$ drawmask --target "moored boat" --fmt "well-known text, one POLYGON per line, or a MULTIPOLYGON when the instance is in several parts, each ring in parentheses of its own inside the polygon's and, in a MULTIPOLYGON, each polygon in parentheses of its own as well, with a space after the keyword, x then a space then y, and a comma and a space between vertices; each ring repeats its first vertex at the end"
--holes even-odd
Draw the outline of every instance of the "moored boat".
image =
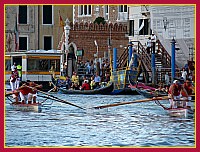
POLYGON ((59 92, 66 94, 86 94, 90 95, 97 94, 107 95, 111 94, 111 93, 113 90, 113 83, 109 83, 111 84, 108 84, 108 86, 106 86, 99 88, 91 90, 70 90, 70 89, 68 90, 64 88, 59 88, 59 92))
POLYGON ((147 89, 139 89, 135 88, 136 91, 141 95, 147 98, 160 97, 169 95, 165 92, 161 91, 154 91, 147 89))
POLYGON ((27 112, 41 112, 42 110, 42 104, 40 103, 27 104, 17 103, 13 103, 15 102, 11 103, 12 108, 15 110, 27 112))

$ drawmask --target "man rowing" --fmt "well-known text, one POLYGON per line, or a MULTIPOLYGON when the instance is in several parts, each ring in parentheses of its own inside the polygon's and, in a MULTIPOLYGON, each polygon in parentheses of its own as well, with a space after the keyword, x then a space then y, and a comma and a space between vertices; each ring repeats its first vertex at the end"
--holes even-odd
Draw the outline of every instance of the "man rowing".
POLYGON ((181 83, 180 85, 178 80, 174 80, 172 85, 171 85, 169 89, 169 93, 168 96, 172 99, 169 99, 170 103, 170 108, 176 108, 180 106, 181 106, 181 107, 186 105, 183 105, 183 101, 182 103, 180 103, 176 101, 180 101, 181 96, 181 92, 184 92, 185 93, 185 97, 188 97, 188 93, 187 92, 181 83))
POLYGON ((42 88, 42 85, 39 85, 33 82, 29 82, 29 87, 31 87, 31 90, 29 94, 29 100, 30 104, 29 102, 30 105, 32 102, 33 100, 33 103, 37 103, 36 102, 37 94, 37 90, 38 88, 42 88))
POLYGON ((19 90, 19 94, 21 99, 21 103, 24 104, 32 104, 32 99, 34 104, 35 102, 36 104, 37 92, 37 88, 42 88, 42 85, 37 85, 36 83, 32 82, 26 82, 17 90, 19 90))
POLYGON ((183 85, 184 88, 187 92, 187 94, 183 93, 185 92, 181 92, 182 96, 185 97, 186 97, 188 93, 188 100, 187 98, 188 102, 186 102, 186 106, 189 107, 190 107, 190 102, 192 98, 192 94, 194 89, 194 85, 193 87, 191 80, 188 78, 187 78, 183 85))
POLYGON ((31 102, 29 98, 28 99, 28 95, 31 91, 31 89, 28 85, 28 82, 26 82, 21 86, 19 88, 19 94, 21 99, 21 103, 23 104, 27 104, 31 102))

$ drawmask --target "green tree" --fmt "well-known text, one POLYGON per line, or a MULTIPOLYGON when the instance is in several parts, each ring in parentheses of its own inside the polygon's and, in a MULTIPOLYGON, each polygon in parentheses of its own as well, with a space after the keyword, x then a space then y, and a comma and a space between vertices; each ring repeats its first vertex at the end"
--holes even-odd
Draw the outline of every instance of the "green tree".
POLYGON ((99 26, 100 23, 105 24, 106 22, 104 18, 105 17, 97 17, 94 22, 94 25, 96 22, 99 26))

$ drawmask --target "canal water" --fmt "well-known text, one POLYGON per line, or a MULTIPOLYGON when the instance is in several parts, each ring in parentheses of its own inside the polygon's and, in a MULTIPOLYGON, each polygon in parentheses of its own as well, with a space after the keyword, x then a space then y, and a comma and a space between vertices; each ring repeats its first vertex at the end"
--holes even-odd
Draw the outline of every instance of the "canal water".
MULTIPOLYGON (((46 147, 78 147, 82 146, 89 147, 109 147, 113 146, 130 147, 195 147, 195 122, 194 118, 187 119, 183 118, 177 118, 169 117, 163 109, 152 101, 150 102, 138 103, 102 109, 92 109, 92 107, 119 102, 136 100, 140 99, 144 99, 144 97, 137 95, 120 95, 116 96, 112 95, 72 95, 56 94, 51 94, 87 109, 85 110, 80 109, 67 104, 49 101, 44 102, 49 105, 44 106, 41 113, 15 111, 11 108, 9 100, 6 100, 5 127, 5 146, 8 147, 27 147, 46 147)), ((168 105, 166 100, 161 102, 162 103, 168 105)), ((37 99, 41 101, 41 97, 37 99)))

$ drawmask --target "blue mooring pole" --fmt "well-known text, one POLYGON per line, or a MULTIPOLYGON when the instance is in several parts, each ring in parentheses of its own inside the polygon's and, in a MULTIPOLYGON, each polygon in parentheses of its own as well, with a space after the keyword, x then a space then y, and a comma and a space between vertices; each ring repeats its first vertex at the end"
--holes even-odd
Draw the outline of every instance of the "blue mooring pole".
POLYGON ((173 37, 171 44, 171 50, 172 48, 171 53, 171 68, 172 78, 172 82, 174 80, 175 76, 175 40, 173 37))
POLYGON ((152 81, 153 87, 155 84, 155 71, 156 73, 155 66, 155 53, 153 52, 152 51, 151 60, 152 74, 152 81))
POLYGON ((132 46, 132 42, 129 42, 129 50, 128 54, 129 52, 128 61, 128 65, 129 65, 132 57, 132 53, 133 51, 132 46))
POLYGON ((113 48, 113 71, 116 71, 117 67, 117 48, 113 48))
POLYGON ((137 53, 135 49, 134 51, 133 55, 134 54, 133 67, 137 68, 138 67, 138 63, 137 56, 138 58, 137 53))

